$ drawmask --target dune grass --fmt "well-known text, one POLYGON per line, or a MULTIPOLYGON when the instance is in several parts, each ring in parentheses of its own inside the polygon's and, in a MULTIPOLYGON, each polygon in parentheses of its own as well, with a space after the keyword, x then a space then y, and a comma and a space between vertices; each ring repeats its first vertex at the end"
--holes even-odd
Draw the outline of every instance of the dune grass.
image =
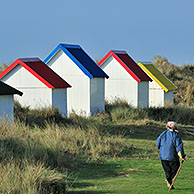
POLYGON ((49 109, 31 110, 27 107, 22 107, 18 104, 15 105, 15 124, 9 124, 2 121, 0 123, 0 193, 19 194, 34 194, 93 193, 165 193, 167 189, 164 181, 165 177, 158 159, 158 152, 155 147, 155 139, 164 129, 166 119, 164 115, 174 115, 175 118, 183 118, 176 116, 182 114, 186 120, 182 120, 179 130, 184 142, 188 160, 185 163, 179 179, 177 181, 177 188, 176 193, 183 192, 183 188, 186 189, 184 193, 192 193, 194 188, 191 170, 194 156, 194 145, 193 138, 194 136, 193 115, 187 113, 194 109, 183 107, 184 111, 179 107, 136 109, 121 101, 115 101, 114 103, 106 104, 106 113, 101 112, 94 116, 87 118, 78 116, 73 114, 68 118, 62 118, 57 109, 49 109))

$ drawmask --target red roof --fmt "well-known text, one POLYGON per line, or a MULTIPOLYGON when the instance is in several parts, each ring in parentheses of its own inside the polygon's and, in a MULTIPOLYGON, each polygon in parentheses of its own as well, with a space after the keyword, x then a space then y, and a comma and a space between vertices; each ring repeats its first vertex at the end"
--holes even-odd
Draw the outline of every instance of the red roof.
POLYGON ((112 50, 97 64, 100 66, 111 56, 113 56, 124 68, 137 82, 144 81, 152 81, 152 79, 139 67, 136 63, 127 53, 128 52, 122 51, 112 51, 112 50))
POLYGON ((0 79, 5 76, 13 69, 18 65, 20 65, 22 66, 31 73, 38 79, 43 83, 49 88, 65 88, 72 87, 65 81, 49 67, 38 58, 20 58, 22 59, 18 59, 7 68, 0 74, 0 79))

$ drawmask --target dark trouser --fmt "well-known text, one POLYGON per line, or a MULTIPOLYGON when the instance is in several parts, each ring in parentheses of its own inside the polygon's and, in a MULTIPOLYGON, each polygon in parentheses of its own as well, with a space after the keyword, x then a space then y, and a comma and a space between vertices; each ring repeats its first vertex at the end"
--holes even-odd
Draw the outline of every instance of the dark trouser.
POLYGON ((162 165, 165 172, 167 181, 171 184, 172 182, 172 180, 176 174, 177 171, 180 165, 180 164, 179 160, 175 161, 173 161, 161 160, 162 165))

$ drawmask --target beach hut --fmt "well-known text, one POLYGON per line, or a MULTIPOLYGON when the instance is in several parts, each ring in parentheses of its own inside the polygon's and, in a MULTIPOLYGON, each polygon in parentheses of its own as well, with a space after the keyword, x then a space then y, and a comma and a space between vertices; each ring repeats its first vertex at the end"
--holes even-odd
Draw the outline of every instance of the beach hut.
POLYGON ((173 93, 176 89, 176 86, 163 74, 150 62, 138 62, 138 64, 153 80, 154 81, 150 83, 149 88, 149 106, 152 107, 152 106, 157 107, 164 106, 165 103, 169 103, 172 104, 173 102, 173 93))
POLYGON ((0 80, 23 92, 23 98, 14 97, 23 106, 28 106, 32 109, 36 109, 48 107, 57 107, 63 116, 66 116, 67 112, 67 88, 71 86, 58 75, 38 58, 19 58, 0 74, 0 80))
POLYGON ((13 122, 14 118, 14 94, 16 94, 20 96, 22 96, 23 93, 16 89, 0 81, 0 119, 2 119, 8 121, 13 122))
POLYGON ((91 58, 79 45, 65 44, 59 44, 50 54, 44 61, 47 65, 69 83, 71 84, 72 88, 68 91, 67 95, 68 107, 68 114, 74 112, 79 115, 85 116, 89 116, 94 114, 100 111, 104 111, 105 109, 104 90, 104 86, 105 78, 109 78, 104 72, 91 58))
POLYGON ((118 51, 111 50, 98 64, 105 72, 109 77, 109 78, 105 83, 105 97, 107 101, 114 101, 115 99, 119 99, 127 101, 130 104, 135 107, 139 107, 141 108, 148 107, 149 101, 149 82, 152 81, 150 77, 145 73, 125 51, 117 50, 118 51))

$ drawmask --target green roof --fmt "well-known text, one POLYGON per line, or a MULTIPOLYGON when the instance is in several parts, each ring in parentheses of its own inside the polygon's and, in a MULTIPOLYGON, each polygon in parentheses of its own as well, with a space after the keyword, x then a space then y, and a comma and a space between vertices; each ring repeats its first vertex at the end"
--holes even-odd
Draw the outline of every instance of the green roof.
POLYGON ((176 90, 176 86, 163 74, 151 63, 145 62, 138 62, 138 64, 147 74, 163 88, 165 92, 169 91, 173 91, 176 90))

